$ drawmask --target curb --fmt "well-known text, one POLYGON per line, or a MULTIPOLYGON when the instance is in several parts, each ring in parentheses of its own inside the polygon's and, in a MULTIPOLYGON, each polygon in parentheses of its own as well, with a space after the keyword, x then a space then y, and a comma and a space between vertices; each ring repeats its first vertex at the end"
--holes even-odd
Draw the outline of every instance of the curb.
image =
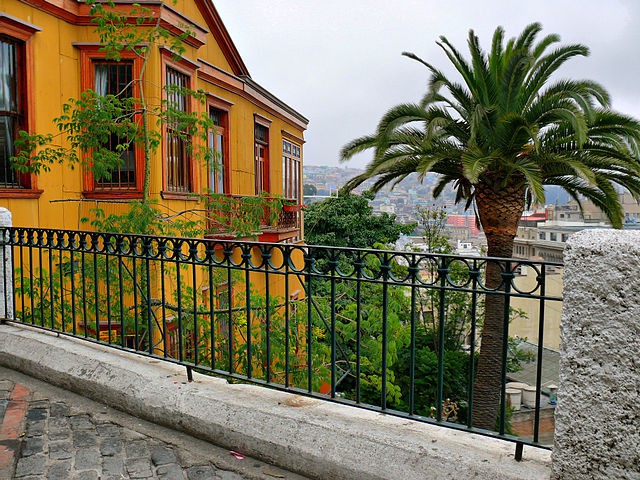
POLYGON ((194 374, 194 382, 187 384, 183 367, 100 346, 11 325, 0 325, 0 364, 104 403, 144 419, 181 431, 223 447, 241 452, 306 476, 319 479, 370 480, 397 479, 414 480, 456 478, 548 480, 550 472, 550 452, 528 447, 523 462, 514 461, 514 445, 508 442, 290 394, 251 385, 232 385, 221 379, 194 374))

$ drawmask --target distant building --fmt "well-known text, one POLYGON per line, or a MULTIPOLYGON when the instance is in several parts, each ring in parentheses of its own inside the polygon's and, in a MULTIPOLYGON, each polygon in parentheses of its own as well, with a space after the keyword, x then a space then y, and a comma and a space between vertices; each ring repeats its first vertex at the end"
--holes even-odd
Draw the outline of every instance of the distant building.
POLYGON ((461 255, 466 257, 473 256, 481 256, 481 249, 476 246, 470 242, 465 242, 458 240, 456 250, 456 254, 461 255))
POLYGON ((446 227, 448 232, 450 232, 451 238, 457 237, 461 239, 464 239, 472 237, 476 237, 480 234, 480 229, 476 221, 475 215, 455 214, 447 214, 447 223, 446 227))
POLYGON ((384 205, 380 205, 378 209, 381 212, 390 214, 394 214, 396 213, 396 209, 395 205, 390 205, 392 204, 387 205, 383 204, 384 205))
MULTIPOLYGON (((543 212, 526 213, 522 216, 514 243, 514 249, 513 256, 517 258, 541 258, 547 261, 562 262, 564 249, 568 240, 572 234, 585 229, 606 228, 611 228, 611 224, 597 206, 591 202, 585 200, 582 205, 582 212, 576 201, 571 201, 565 205, 548 206, 543 212)), ((625 212, 625 222, 623 228, 628 229, 640 229, 640 207, 630 194, 621 194, 620 200, 625 212)))

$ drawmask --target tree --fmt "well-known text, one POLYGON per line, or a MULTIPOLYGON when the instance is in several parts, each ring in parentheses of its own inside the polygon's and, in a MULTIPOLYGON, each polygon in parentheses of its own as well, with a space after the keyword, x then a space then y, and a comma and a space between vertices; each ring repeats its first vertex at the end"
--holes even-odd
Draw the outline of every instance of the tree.
MULTIPOLYGON (((50 170, 53 164, 63 164, 67 168, 82 166, 97 180, 108 180, 134 156, 134 147, 142 152, 144 163, 142 172, 135 171, 136 180, 141 178, 141 199, 109 215, 101 208, 92 209, 91 227, 100 232, 141 233, 150 235, 197 236, 224 217, 225 223, 234 233, 255 234, 263 218, 273 218, 282 207, 283 199, 260 196, 240 200, 231 205, 222 195, 204 195, 206 211, 191 209, 169 216, 157 207, 150 191, 151 163, 158 163, 164 132, 194 160, 206 163, 210 169, 220 168, 207 138, 215 128, 207 110, 205 92, 180 86, 178 81, 167 81, 161 92, 157 79, 149 75, 147 67, 161 49, 169 51, 177 58, 184 54, 192 32, 187 29, 181 33, 165 28, 163 19, 149 8, 134 3, 125 8, 110 1, 93 3, 87 0, 94 29, 106 61, 131 66, 131 73, 122 76, 126 81, 98 82, 75 98, 68 99, 58 117, 53 120, 57 131, 55 135, 21 131, 12 165, 18 172, 39 174, 50 170), (185 104, 198 104, 201 108, 186 109, 185 104), (141 66, 133 69, 131 59, 141 66)), ((124 256, 74 259, 72 251, 59 256, 59 262, 46 268, 30 266, 41 280, 35 289, 32 283, 17 282, 16 291, 32 298, 30 317, 49 318, 52 326, 65 327, 65 312, 73 312, 73 328, 99 333, 100 323, 114 320, 121 326, 119 344, 134 332, 136 347, 158 350, 161 344, 166 351, 167 323, 171 323, 176 313, 196 330, 198 316, 206 313, 191 314, 199 308, 196 304, 187 306, 183 299, 181 308, 171 304, 170 296, 188 289, 185 269, 174 265, 153 264, 146 269, 136 268, 136 259, 124 256), (83 299, 83 320, 76 324, 74 299, 83 299), (175 288, 165 296, 165 284, 175 288)), ((139 241, 104 235, 105 249, 125 249, 139 241)), ((200 287, 227 282, 216 275, 202 275, 200 287)), ((203 289, 192 285, 190 299, 203 289)), ((109 75, 103 69, 101 77, 105 81, 109 75)), ((18 272, 27 271, 24 264, 18 272)))
POLYGON ((416 215, 418 218, 418 224, 422 231, 422 235, 429 252, 436 253, 452 253, 453 251, 449 242, 445 235, 445 230, 447 218, 446 208, 433 206, 431 207, 416 207, 416 215))
POLYGON ((414 230, 415 225, 404 225, 396 221, 396 216, 385 213, 374 215, 373 209, 369 203, 375 196, 369 192, 358 195, 341 192, 337 197, 330 197, 322 201, 311 204, 305 213, 305 236, 308 243, 314 245, 327 245, 341 247, 366 248, 372 247, 377 243, 389 244, 395 242, 401 234, 409 234, 414 230))
MULTIPOLYGON (((470 30, 468 43, 471 59, 467 59, 443 36, 438 43, 463 80, 451 80, 439 69, 410 52, 405 55, 425 65, 430 73, 429 88, 421 103, 394 106, 382 118, 375 133, 351 141, 341 152, 343 161, 367 149, 373 149, 374 156, 364 173, 347 182, 346 189, 351 190, 366 180, 375 177, 374 191, 389 183, 394 184, 415 171, 422 176, 429 172, 441 174, 432 194, 437 198, 450 183, 456 192, 456 201, 474 209, 487 237, 488 256, 510 258, 519 220, 527 203, 544 203, 544 185, 559 185, 578 202, 585 197, 601 208, 616 229, 622 226, 623 214, 616 185, 626 188, 638 200, 640 192, 640 163, 639 158, 640 124, 637 120, 611 110, 609 95, 601 85, 589 80, 561 80, 550 83, 551 78, 564 63, 575 56, 588 56, 588 47, 579 44, 551 47, 560 41, 558 35, 552 34, 536 40, 543 27, 536 23, 526 27, 520 35, 505 42, 503 28, 495 29, 490 52, 483 50, 476 35, 470 30)), ((501 386, 500 364, 504 340, 504 295, 487 295, 484 329, 474 397, 474 422, 477 427, 493 428, 498 411, 501 386)), ((488 262, 485 279, 489 289, 504 289, 500 262, 488 262)))

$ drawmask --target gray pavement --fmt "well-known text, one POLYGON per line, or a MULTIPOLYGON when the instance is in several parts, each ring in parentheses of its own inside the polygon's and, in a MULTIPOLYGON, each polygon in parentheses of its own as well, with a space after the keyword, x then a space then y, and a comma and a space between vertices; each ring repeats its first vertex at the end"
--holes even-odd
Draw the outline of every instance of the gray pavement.
POLYGON ((303 477, 251 458, 236 454, 185 434, 144 421, 90 400, 0 366, 0 479, 34 480, 39 479, 63 480, 124 479, 207 480, 275 479, 303 480, 303 477))

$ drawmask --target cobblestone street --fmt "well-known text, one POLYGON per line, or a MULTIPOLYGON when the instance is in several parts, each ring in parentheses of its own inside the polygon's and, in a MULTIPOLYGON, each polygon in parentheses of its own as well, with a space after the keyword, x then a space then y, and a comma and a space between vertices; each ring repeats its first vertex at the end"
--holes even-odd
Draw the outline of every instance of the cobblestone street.
POLYGON ((0 367, 0 417, 2 421, 0 428, 0 479, 34 480, 39 479, 63 480, 126 479, 209 480, 273 479, 302 480, 302 477, 239 454, 225 450, 189 436, 141 420, 87 399, 0 367))

